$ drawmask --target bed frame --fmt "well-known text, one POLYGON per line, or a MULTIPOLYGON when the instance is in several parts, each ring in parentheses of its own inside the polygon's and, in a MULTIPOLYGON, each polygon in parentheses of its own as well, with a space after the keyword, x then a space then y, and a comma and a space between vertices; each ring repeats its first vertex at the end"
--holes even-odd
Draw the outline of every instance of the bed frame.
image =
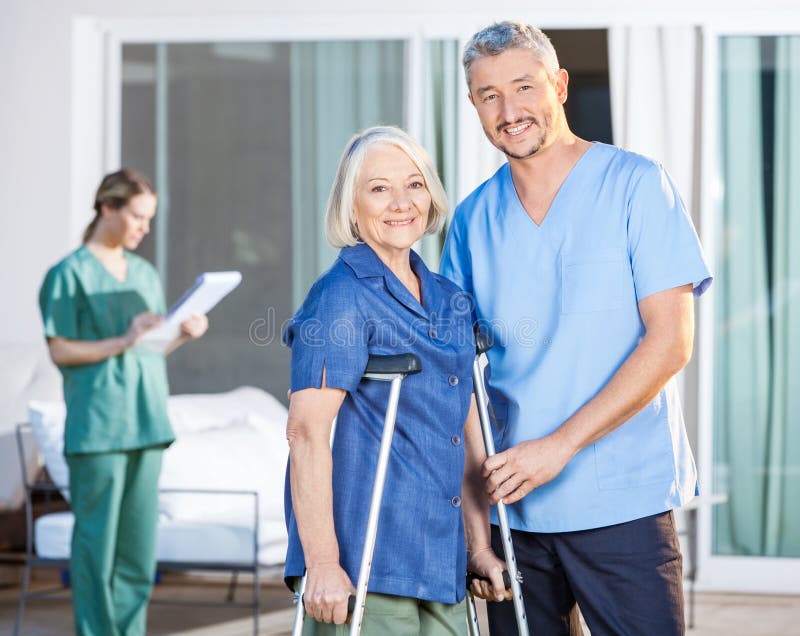
MULTIPOLYGON (((253 618, 253 634, 257 636, 259 627, 260 603, 260 585, 258 555, 259 537, 259 494, 255 491, 245 490, 167 489, 162 489, 158 493, 181 494, 233 495, 252 497, 253 504, 252 547, 252 559, 244 562, 217 562, 160 560, 157 564, 157 572, 193 571, 214 572, 229 572, 231 576, 226 599, 218 602, 162 599, 150 600, 154 604, 193 606, 216 606, 230 608, 251 608, 253 618), (239 573, 251 573, 253 577, 251 602, 239 602, 234 599, 239 573)), ((16 437, 25 494, 26 551, 24 558, 20 563, 24 568, 22 585, 13 635, 21 634, 25 605, 28 600, 70 600, 71 596, 64 591, 68 588, 67 580, 61 587, 35 592, 30 591, 30 575, 33 567, 54 567, 68 570, 70 560, 40 557, 35 553, 34 538, 33 493, 55 494, 68 489, 64 486, 37 478, 33 484, 28 480, 25 462, 24 435, 30 431, 30 424, 24 423, 16 426, 16 437)))

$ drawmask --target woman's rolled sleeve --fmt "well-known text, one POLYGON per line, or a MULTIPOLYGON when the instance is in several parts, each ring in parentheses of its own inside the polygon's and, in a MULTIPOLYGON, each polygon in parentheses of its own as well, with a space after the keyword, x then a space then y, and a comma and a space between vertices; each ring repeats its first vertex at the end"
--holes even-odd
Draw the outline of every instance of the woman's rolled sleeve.
POLYGON ((357 291, 338 281, 323 281, 313 287, 302 306, 288 324, 284 333, 284 341, 291 349, 291 388, 293 392, 308 388, 321 388, 324 369, 326 387, 342 389, 351 392, 356 389, 367 365, 368 353, 366 326, 356 301, 357 291))

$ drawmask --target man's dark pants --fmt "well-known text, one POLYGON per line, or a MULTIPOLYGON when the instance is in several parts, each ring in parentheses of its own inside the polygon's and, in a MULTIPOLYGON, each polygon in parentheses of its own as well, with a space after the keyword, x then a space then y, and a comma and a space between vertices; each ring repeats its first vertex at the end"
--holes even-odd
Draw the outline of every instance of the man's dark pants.
MULTIPOLYGON (((593 636, 620 635, 674 636, 685 634, 682 581, 682 560, 672 512, 665 512, 630 522, 591 530, 557 533, 538 533, 511 531, 518 566, 524 578, 523 593, 530 631, 537 636, 574 636, 581 633, 577 615, 577 603, 593 636)), ((488 603, 490 632, 494 636, 514 635, 518 632, 512 602, 488 603)), ((495 553, 503 555, 498 527, 492 526, 492 542, 495 553)))

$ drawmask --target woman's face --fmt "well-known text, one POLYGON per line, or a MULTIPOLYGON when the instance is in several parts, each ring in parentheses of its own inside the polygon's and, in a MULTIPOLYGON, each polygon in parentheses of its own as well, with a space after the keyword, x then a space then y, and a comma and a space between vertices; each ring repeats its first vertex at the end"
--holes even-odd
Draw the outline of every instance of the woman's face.
POLYGON ((367 149, 356 183, 354 202, 354 215, 360 238, 366 243, 385 261, 404 255, 416 241, 420 239, 426 230, 431 204, 431 197, 421 172, 408 155, 398 147, 388 144, 375 144, 367 149))
POLYGON ((116 242, 129 250, 135 250, 150 230, 150 223, 156 212, 157 198, 153 193, 146 192, 134 196, 120 209, 104 208, 104 220, 108 228, 108 234, 116 242))

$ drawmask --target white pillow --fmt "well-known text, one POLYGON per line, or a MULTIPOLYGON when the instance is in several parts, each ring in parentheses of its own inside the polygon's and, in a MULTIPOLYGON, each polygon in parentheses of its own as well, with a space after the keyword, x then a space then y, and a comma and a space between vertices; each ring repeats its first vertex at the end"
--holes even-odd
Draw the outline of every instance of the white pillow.
MULTIPOLYGON (((283 516, 283 486, 288 452, 288 448, 283 429, 272 425, 258 414, 249 413, 230 426, 182 434, 164 454, 159 488, 182 488, 218 490, 248 490, 259 492, 259 517, 263 520, 281 520, 283 516)), ((174 520, 193 521, 220 521, 252 523, 254 516, 253 496, 242 495, 194 494, 165 494, 160 497, 159 510, 174 520)))
POLYGON ((168 412, 170 421, 177 438, 186 433, 224 427, 241 420, 252 413, 256 413, 281 429, 285 428, 287 410, 278 400, 264 390, 255 387, 243 386, 227 392, 212 394, 187 394, 170 396, 168 403, 168 412))
POLYGON ((69 502, 69 471, 63 454, 64 432, 66 409, 63 401, 54 402, 30 401, 28 407, 28 416, 37 445, 43 457, 48 472, 53 482, 59 487, 64 498, 69 502))

